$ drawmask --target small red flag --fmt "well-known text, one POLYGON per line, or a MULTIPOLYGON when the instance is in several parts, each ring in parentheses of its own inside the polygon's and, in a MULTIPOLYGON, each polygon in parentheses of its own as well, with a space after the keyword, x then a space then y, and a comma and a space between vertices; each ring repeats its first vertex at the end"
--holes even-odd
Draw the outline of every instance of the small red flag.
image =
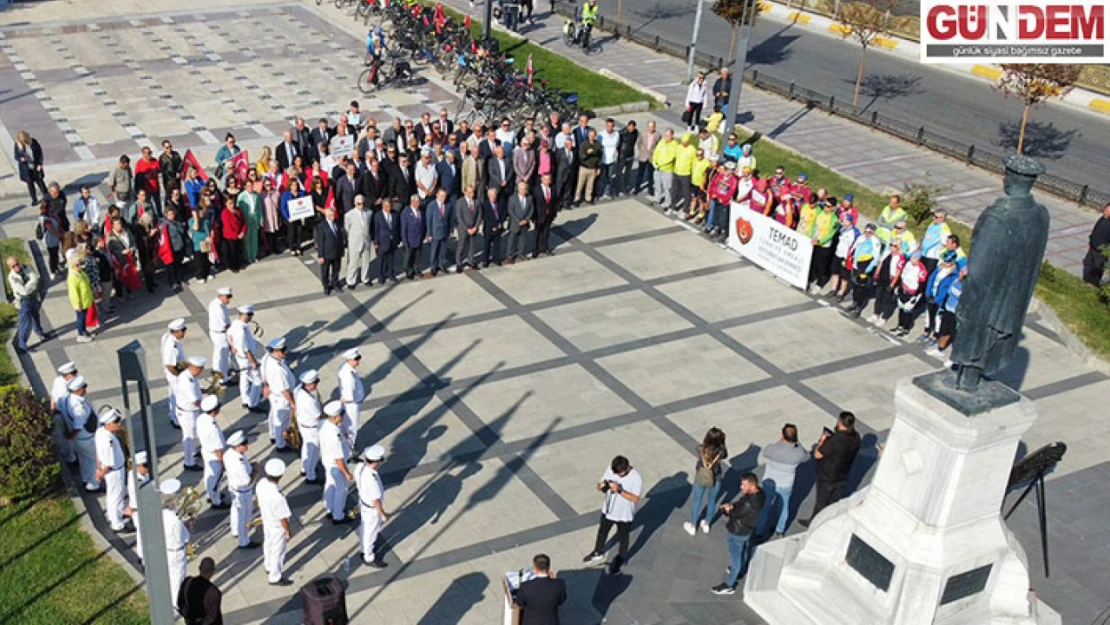
POLYGON ((240 188, 247 179, 247 173, 250 167, 249 156, 247 150, 243 150, 230 159, 231 170, 240 188))
POLYGON ((196 169, 198 173, 198 177, 203 181, 207 182, 208 176, 194 154, 189 150, 187 150, 183 157, 182 172, 182 179, 187 179, 187 174, 189 169, 196 169))
POLYGON ((327 197, 325 203, 325 208, 335 208, 334 191, 334 187, 329 188, 327 197))
POLYGON ((469 31, 471 23, 471 19, 469 15, 466 15, 464 19, 464 25, 469 31))

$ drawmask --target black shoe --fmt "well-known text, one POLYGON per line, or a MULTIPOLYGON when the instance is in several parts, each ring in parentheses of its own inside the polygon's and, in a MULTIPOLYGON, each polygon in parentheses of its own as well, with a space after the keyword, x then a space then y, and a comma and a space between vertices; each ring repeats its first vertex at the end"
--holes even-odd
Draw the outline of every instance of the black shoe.
POLYGON ((711 590, 712 593, 718 595, 731 595, 735 594, 736 590, 735 586, 732 586, 725 583, 722 583, 713 587, 711 590))
POLYGON ((119 529, 113 530, 116 534, 125 534, 132 533, 135 531, 133 527, 128 525, 126 525, 119 529))
POLYGON ((390 284, 395 285, 399 284, 399 280, 395 277, 389 279, 390 283, 390 284))
POLYGON ((455 273, 460 274, 464 273, 464 268, 461 264, 456 267, 455 273))
POLYGON ((184 470, 189 471, 202 471, 204 470, 202 466, 196 465, 184 465, 184 470))
POLYGON ((327 288, 324 288, 323 290, 323 294, 326 296, 330 296, 331 293, 331 289, 327 288))
POLYGON ((474 271, 479 271, 479 267, 475 264, 476 265, 468 265, 468 267, 474 271))
POLYGON ((588 554, 584 556, 582 561, 587 564, 595 564, 603 560, 604 556, 593 551, 588 554))
POLYGON ((351 519, 346 516, 339 520, 335 520, 333 517, 329 517, 330 521, 331 521, 332 525, 345 525, 350 523, 351 519))
POLYGON ((385 562, 377 559, 369 561, 367 561, 364 557, 363 562, 368 566, 379 569, 384 569, 389 565, 385 562))
POLYGON ((779 539, 786 537, 784 532, 775 532, 774 534, 774 538, 779 539))
POLYGON ((254 541, 250 541, 247 545, 243 545, 238 547, 238 549, 246 550, 250 550, 255 549, 261 546, 261 543, 254 541))
POLYGON ((286 578, 282 578, 277 582, 267 582, 271 585, 285 587, 293 585, 292 581, 286 578))
POLYGON ((490 264, 490 262, 488 261, 486 261, 482 263, 482 267, 485 268, 489 268, 490 264))
POLYGON ((430 271, 430 275, 433 277, 437 276, 439 271, 438 269, 433 269, 430 271))
POLYGON ((811 519, 798 519, 797 524, 804 528, 809 528, 811 523, 811 519))
POLYGON ((610 563, 608 569, 609 574, 614 575, 619 574, 624 563, 624 558, 618 554, 610 563))

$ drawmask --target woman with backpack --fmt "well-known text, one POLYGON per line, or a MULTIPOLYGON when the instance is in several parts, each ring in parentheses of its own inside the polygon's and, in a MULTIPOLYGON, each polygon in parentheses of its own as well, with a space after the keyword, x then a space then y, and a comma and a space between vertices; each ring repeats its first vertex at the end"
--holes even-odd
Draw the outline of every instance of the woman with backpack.
POLYGON ((726 434, 718 428, 712 427, 706 433, 702 443, 696 450, 697 460, 694 473, 693 496, 693 505, 690 521, 684 523, 684 529, 689 535, 695 536, 699 525, 699 519, 704 509, 706 518, 700 520, 700 528, 703 534, 708 534, 717 506, 716 502, 720 489, 721 480, 724 474, 723 463, 729 457, 725 444, 726 434))

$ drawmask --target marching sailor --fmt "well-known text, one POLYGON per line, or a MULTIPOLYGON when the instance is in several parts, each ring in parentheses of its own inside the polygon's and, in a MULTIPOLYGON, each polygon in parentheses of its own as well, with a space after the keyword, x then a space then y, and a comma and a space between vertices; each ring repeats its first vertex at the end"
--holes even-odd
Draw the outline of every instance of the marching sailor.
POLYGON ((209 503, 214 508, 226 508, 219 487, 219 481, 223 473, 224 463, 225 437, 217 419, 220 412, 220 401, 215 395, 206 395, 200 403, 201 413, 197 418, 196 424, 197 436, 200 442, 202 459, 204 463, 204 483, 209 503))
POLYGON ((83 376, 77 375, 66 384, 69 394, 66 399, 64 412, 68 419, 69 438, 73 440, 79 465, 81 477, 87 491, 98 491, 101 485, 97 476, 97 462, 95 438, 98 422, 92 406, 86 397, 87 391, 87 383, 83 376))
POLYGON ((58 376, 54 378, 51 389, 50 405, 54 417, 56 429, 56 440, 57 446, 65 461, 69 464, 73 464, 77 462, 76 450, 74 440, 69 437, 70 429, 68 419, 64 411, 69 391, 67 387, 68 382, 78 375, 78 370, 74 362, 66 362, 57 369, 58 376))
POLYGON ((94 436, 97 466, 95 476, 98 482, 102 480, 106 487, 106 516, 113 531, 122 532, 126 530, 124 519, 125 504, 126 464, 122 447, 117 434, 122 427, 122 417, 114 407, 104 408, 98 418, 100 426, 94 436))
POLYGON ((301 472, 307 482, 318 483, 317 471, 320 455, 319 427, 322 415, 322 408, 318 393, 319 376, 317 370, 313 369, 303 373, 300 377, 301 382, 295 394, 295 401, 297 426, 301 436, 301 457, 302 465, 301 472))
POLYGON ((333 524, 340 524, 347 521, 345 507, 348 484, 353 480, 353 476, 347 465, 347 459, 350 455, 347 439, 342 430, 343 415, 342 404, 338 401, 331 401, 323 407, 327 420, 320 425, 319 434, 321 458, 325 473, 324 503, 333 524))
POLYGON ((228 448, 223 457, 231 500, 230 523, 230 534, 237 539, 239 549, 249 549, 258 547, 259 543, 251 541, 249 528, 253 515, 254 479, 259 473, 256 463, 250 462, 247 456, 248 444, 244 431, 233 432, 227 439, 228 448))
POLYGON ((353 450, 359 428, 359 407, 365 396, 364 385, 357 371, 362 357, 357 348, 351 348, 343 353, 344 364, 339 367, 338 378, 339 391, 344 413, 344 424, 349 445, 353 450))
POLYGON ((123 513, 130 518, 135 529, 136 535, 135 551, 141 562, 143 558, 143 554, 139 514, 137 510, 138 504, 138 498, 137 493, 138 487, 150 481, 149 457, 147 451, 139 451, 135 453, 135 464, 132 473, 127 481, 128 504, 123 513))
POLYGON ((295 379, 286 362, 286 339, 282 336, 271 341, 268 347, 270 357, 265 360, 265 367, 262 371, 262 378, 268 388, 269 408, 268 422, 269 436, 277 451, 290 449, 284 434, 290 423, 291 411, 294 401, 293 394, 295 379))
POLYGON ((171 507, 174 496, 180 491, 181 482, 173 477, 162 482, 159 489, 163 496, 164 506, 162 513, 162 517, 169 575, 171 601, 174 605, 182 582, 187 573, 187 547, 191 537, 190 533, 175 511, 171 507))
POLYGON ((179 318, 169 322, 167 332, 161 337, 161 359, 169 391, 168 406, 171 424, 176 428, 180 428, 176 412, 176 401, 175 394, 177 379, 181 372, 178 368, 180 364, 185 361, 185 354, 182 342, 187 330, 185 319, 179 318))
POLYGON ((221 384, 227 385, 229 358, 229 347, 227 333, 230 323, 227 307, 230 303, 232 298, 232 289, 228 287, 220 287, 217 291, 217 295, 208 305, 208 321, 210 338, 213 344, 212 367, 214 371, 222 376, 221 384))
POLYGON ((364 563, 376 568, 383 568, 387 565, 375 555, 374 550, 381 528, 388 519, 382 504, 384 488, 378 471, 384 459, 385 451, 381 445, 373 445, 365 450, 362 455, 364 462, 360 464, 356 472, 356 482, 360 505, 360 541, 362 558, 364 563))
POLYGON ((183 464, 185 469, 195 471, 203 469, 196 464, 197 450, 197 418, 201 407, 202 393, 199 378, 207 362, 203 357, 195 356, 188 359, 186 370, 181 372, 178 376, 175 397, 177 403, 178 421, 181 428, 183 455, 183 464))
POLYGON ((281 459, 274 458, 267 461, 264 466, 266 479, 261 480, 257 487, 257 494, 264 535, 264 567, 267 573, 269 585, 290 586, 291 581, 284 577, 284 560, 287 543, 291 536, 290 522, 291 512, 285 497, 281 492, 278 484, 287 467, 281 459))
POLYGON ((255 355, 259 344, 250 329, 250 323, 254 314, 254 307, 248 304, 237 308, 238 316, 230 325, 227 336, 231 352, 235 359, 239 374, 240 401, 243 407, 253 411, 257 408, 261 398, 261 376, 259 372, 259 362, 255 355))

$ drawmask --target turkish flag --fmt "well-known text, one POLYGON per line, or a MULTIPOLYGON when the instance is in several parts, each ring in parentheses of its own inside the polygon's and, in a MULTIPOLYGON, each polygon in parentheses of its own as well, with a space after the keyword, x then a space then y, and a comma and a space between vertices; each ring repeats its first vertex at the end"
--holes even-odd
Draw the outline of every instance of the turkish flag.
POLYGON ((243 150, 230 159, 231 171, 237 181, 240 189, 247 179, 247 173, 250 167, 249 156, 247 150, 243 150))
POLYGON ((191 150, 187 150, 182 159, 182 180, 187 179, 187 174, 189 169, 196 169, 201 180, 207 182, 209 176, 208 176, 191 150))

